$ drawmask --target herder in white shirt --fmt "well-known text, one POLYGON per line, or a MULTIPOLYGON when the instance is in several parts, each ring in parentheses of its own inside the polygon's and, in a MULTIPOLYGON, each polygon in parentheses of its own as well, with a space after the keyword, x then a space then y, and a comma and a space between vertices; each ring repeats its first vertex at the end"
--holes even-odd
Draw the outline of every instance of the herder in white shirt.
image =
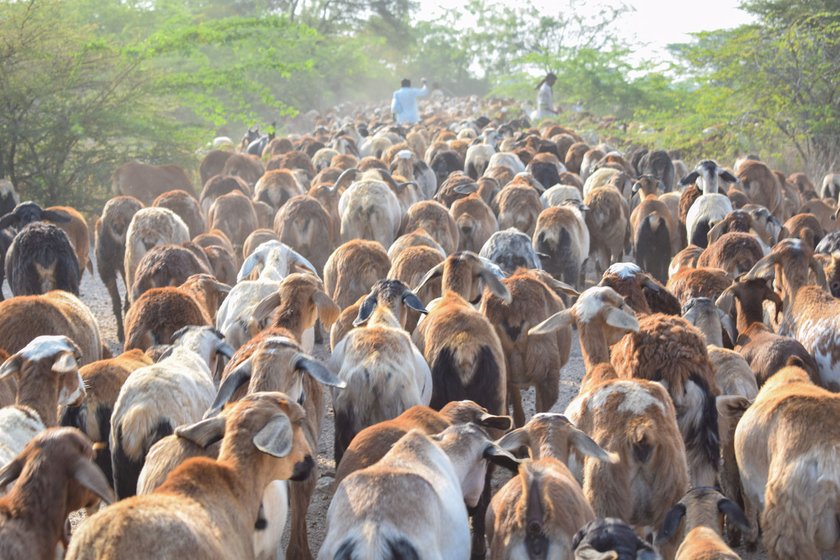
POLYGON ((391 111, 397 124, 414 124, 420 121, 419 117, 417 103, 417 98, 428 95, 429 90, 426 84, 426 78, 422 79, 423 88, 412 88, 410 80, 406 78, 401 81, 401 88, 395 91, 392 98, 391 111))
POLYGON ((533 121, 558 114, 554 108, 552 96, 552 88, 558 77, 550 71, 543 80, 537 86, 538 91, 537 100, 537 109, 530 114, 533 121))

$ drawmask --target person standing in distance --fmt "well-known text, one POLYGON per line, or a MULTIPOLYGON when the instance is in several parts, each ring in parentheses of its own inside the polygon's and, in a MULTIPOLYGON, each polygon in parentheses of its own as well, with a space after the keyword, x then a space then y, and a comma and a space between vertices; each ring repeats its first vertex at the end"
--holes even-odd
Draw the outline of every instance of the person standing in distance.
POLYGON ((553 95, 552 88, 558 78, 553 72, 549 72, 541 82, 537 86, 538 93, 537 98, 537 109, 532 113, 531 118, 535 121, 547 117, 558 114, 553 105, 553 95))
POLYGON ((406 78, 401 81, 401 87, 393 93, 391 107, 391 111, 397 124, 414 124, 420 121, 419 117, 417 103, 417 98, 428 95, 429 91, 425 78, 422 79, 422 88, 412 88, 410 80, 406 78))

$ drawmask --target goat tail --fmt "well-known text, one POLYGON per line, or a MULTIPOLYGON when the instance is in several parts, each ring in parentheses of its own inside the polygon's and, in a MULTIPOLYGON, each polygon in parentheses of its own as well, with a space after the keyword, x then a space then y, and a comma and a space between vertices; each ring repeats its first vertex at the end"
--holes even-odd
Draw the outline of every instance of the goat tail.
POLYGON ((415 546, 404 536, 399 534, 395 531, 384 531, 380 525, 366 522, 359 529, 359 534, 349 537, 342 542, 335 554, 334 560, 356 560, 364 558, 378 558, 384 560, 419 560, 420 556, 415 546))

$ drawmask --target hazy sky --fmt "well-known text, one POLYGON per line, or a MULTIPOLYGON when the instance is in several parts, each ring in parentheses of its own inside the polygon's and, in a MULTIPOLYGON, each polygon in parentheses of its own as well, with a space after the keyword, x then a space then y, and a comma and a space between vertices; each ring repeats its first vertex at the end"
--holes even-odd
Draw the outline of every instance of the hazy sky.
MULTIPOLYGON (((689 41, 688 33, 732 27, 751 21, 751 16, 737 8, 740 0, 629 0, 625 3, 636 10, 624 16, 618 31, 637 49, 639 58, 653 58, 663 55, 666 44, 689 41)), ((432 17, 446 7, 452 5, 453 0, 420 0, 420 18, 432 17)), ((567 4, 568 0, 561 2, 557 0, 533 0, 534 4, 548 15, 557 13, 559 6, 567 4)), ((572 0, 579 8, 597 10, 604 0, 572 0)))

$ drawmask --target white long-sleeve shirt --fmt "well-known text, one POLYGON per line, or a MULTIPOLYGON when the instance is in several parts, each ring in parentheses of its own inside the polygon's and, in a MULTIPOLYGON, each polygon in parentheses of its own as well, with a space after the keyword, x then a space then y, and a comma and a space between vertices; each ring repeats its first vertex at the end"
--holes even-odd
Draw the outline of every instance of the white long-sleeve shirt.
POLYGON ((554 115, 553 98, 553 93, 551 88, 547 83, 543 83, 538 91, 537 100, 537 108, 531 116, 535 120, 554 115))
POLYGON ((403 87, 395 91, 392 98, 391 110, 398 124, 413 124, 419 122, 419 117, 417 103, 417 98, 428 95, 429 91, 425 83, 422 88, 417 88, 403 87))

